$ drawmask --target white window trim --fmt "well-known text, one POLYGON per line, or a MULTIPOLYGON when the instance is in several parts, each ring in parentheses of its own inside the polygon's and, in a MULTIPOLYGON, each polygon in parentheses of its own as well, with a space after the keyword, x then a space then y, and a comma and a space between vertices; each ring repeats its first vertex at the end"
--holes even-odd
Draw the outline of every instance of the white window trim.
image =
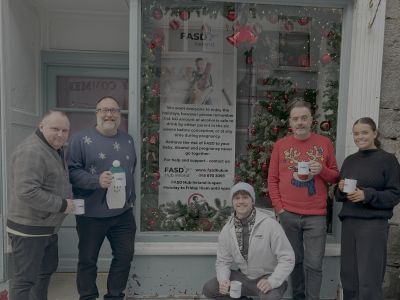
MULTIPOLYGON (((381 1, 378 9, 378 1, 373 1, 373 6, 369 8, 369 1, 354 0, 351 8, 345 9, 343 21, 343 28, 352 28, 344 32, 342 42, 350 47, 346 49, 342 48, 342 57, 340 75, 340 81, 338 123, 337 156, 339 165, 346 156, 357 150, 351 135, 353 122, 361 117, 370 116, 378 123, 381 83, 386 5, 386 0, 381 1), (369 29, 369 24, 377 11, 373 26, 369 29)), ((130 86, 130 106, 132 112, 136 112, 136 116, 130 119, 129 128, 130 132, 140 140, 140 102, 141 60, 141 6, 140 0, 130 0, 130 86)), ((192 242, 188 243, 178 242, 138 242, 136 254, 144 255, 215 255, 216 243, 192 242)), ((325 256, 340 256, 340 243, 327 243, 325 256)), ((140 192, 140 176, 135 176, 135 185, 140 192)), ((140 221, 140 203, 136 210, 136 218, 140 221)), ((136 174, 140 174, 141 167, 140 159, 137 165, 136 174)))
MULTIPOLYGON (((195 242, 186 243, 182 242, 135 242, 135 255, 145 256, 158 255, 165 255, 169 256, 182 255, 211 255, 215 256, 217 251, 217 243, 195 242)), ((334 243, 336 244, 327 244, 325 251, 325 256, 340 256, 340 244, 334 243)))

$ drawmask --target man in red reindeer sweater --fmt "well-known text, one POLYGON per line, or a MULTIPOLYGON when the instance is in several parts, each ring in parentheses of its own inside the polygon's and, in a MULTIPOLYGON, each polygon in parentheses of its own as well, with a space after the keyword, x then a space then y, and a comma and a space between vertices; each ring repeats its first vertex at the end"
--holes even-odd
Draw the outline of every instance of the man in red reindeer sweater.
POLYGON ((337 183, 339 174, 332 144, 328 138, 311 132, 311 127, 313 120, 309 103, 302 101, 295 101, 291 107, 289 123, 294 133, 277 141, 272 152, 269 168, 268 183, 269 193, 275 210, 277 214, 295 253, 295 267, 291 275, 292 290, 294 300, 306 299, 311 300, 318 300, 322 281, 322 263, 325 251, 326 233, 326 223, 327 183, 337 183))

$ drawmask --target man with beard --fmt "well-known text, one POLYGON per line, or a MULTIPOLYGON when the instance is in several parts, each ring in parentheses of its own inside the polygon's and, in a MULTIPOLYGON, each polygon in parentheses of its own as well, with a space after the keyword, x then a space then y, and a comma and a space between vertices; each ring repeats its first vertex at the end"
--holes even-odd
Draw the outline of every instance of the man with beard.
POLYGON ((329 139, 323 136, 316 134, 311 131, 313 120, 309 103, 299 100, 291 105, 289 122, 294 134, 286 136, 275 143, 271 156, 268 177, 269 194, 276 212, 295 253, 295 266, 291 276, 292 291, 294 300, 302 299, 315 300, 319 299, 320 290, 322 281, 322 263, 325 251, 327 202, 327 183, 336 183, 339 177, 339 173, 336 162, 333 145, 329 139))
POLYGON ((95 299, 100 296, 96 284, 98 254, 105 237, 110 241, 113 256, 107 282, 107 293, 103 299, 124 299, 124 292, 127 282, 134 251, 134 242, 136 227, 132 209, 135 199, 134 179, 133 179, 136 162, 136 156, 133 139, 129 134, 118 129, 121 121, 121 113, 119 104, 116 99, 107 96, 100 99, 96 106, 97 126, 86 129, 72 136, 67 157, 71 181, 75 197, 85 199, 85 214, 76 216, 77 230, 79 241, 79 253, 77 273, 77 288, 81 299, 95 299), (121 185, 124 193, 117 193, 122 189, 115 191, 115 176, 110 170, 114 162, 119 160, 120 174, 125 182, 121 185), (109 205, 114 199, 119 203, 121 199, 115 199, 122 195, 122 205, 117 208, 113 205, 109 205))

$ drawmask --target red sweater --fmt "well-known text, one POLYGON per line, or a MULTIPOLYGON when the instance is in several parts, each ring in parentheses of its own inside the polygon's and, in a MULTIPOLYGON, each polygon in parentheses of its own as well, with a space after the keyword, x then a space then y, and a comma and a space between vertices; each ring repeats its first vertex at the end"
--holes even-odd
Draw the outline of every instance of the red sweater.
POLYGON ((329 138, 313 133, 307 140, 299 140, 292 136, 288 136, 277 141, 274 146, 271 157, 268 176, 268 184, 269 192, 274 208, 277 213, 282 209, 295 213, 305 215, 326 215, 327 183, 336 183, 339 177, 339 173, 334 153, 334 148, 329 138), (323 166, 321 172, 315 176, 309 175, 308 178, 299 178, 297 171, 297 161, 310 161, 312 160, 317 161, 323 166))

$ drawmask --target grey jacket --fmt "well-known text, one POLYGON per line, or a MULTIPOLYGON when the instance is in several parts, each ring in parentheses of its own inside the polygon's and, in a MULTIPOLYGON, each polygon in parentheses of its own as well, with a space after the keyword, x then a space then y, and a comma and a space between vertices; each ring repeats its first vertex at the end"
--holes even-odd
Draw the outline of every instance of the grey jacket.
POLYGON ((66 215, 62 212, 67 208, 67 198, 72 198, 72 190, 69 181, 68 169, 62 155, 49 145, 41 132, 37 131, 28 137, 17 147, 12 156, 10 186, 10 198, 8 204, 8 214, 7 227, 13 230, 24 234, 33 235, 44 235, 56 233, 66 215))
POLYGON ((250 235, 248 255, 248 260, 246 261, 241 254, 239 249, 232 217, 228 221, 220 233, 217 251, 216 270, 218 281, 229 280, 232 266, 234 264, 238 267, 243 274, 250 279, 255 279, 265 275, 268 275, 268 281, 272 288, 277 288, 285 281, 294 268, 295 258, 293 250, 280 224, 271 215, 256 208, 256 218, 254 226, 250 235))

